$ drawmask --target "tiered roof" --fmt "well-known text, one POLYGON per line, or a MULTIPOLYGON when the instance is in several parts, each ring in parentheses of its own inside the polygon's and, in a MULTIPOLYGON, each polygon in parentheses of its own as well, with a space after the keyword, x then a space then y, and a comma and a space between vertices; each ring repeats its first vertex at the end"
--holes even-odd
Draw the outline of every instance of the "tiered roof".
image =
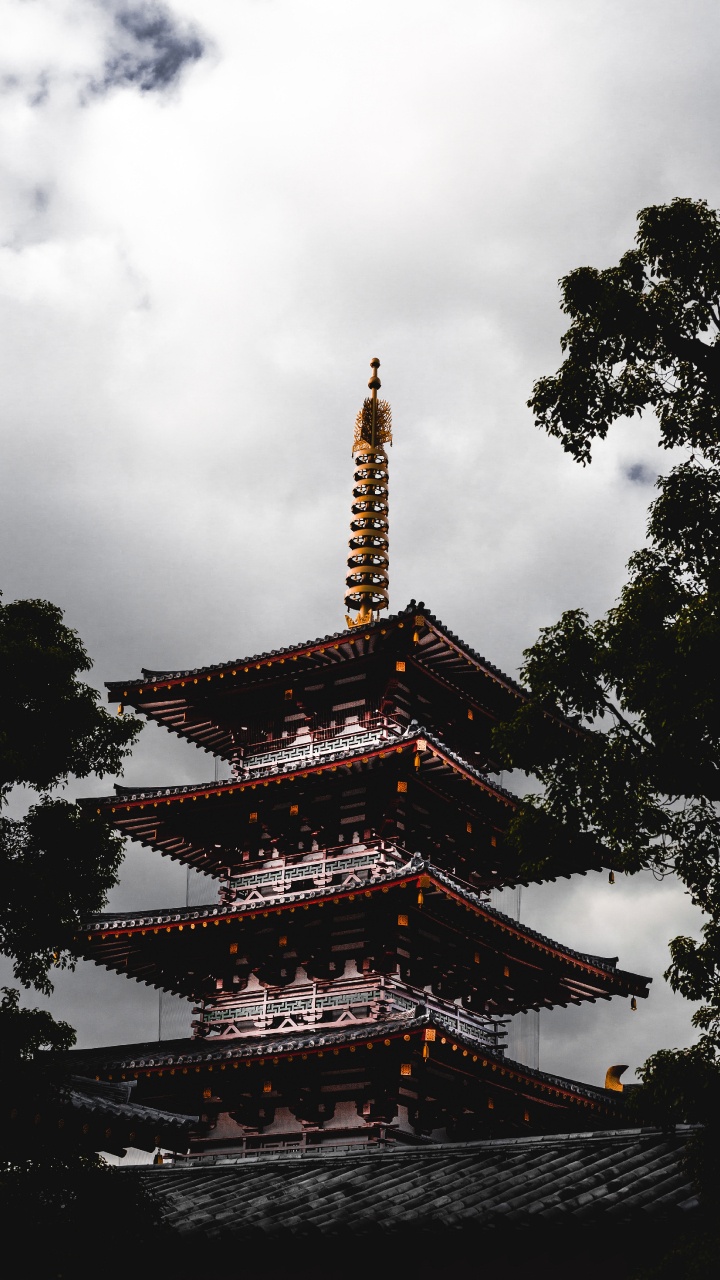
MULTIPOLYGON (((526 878, 503 836, 519 802, 493 775, 492 725, 511 716, 527 694, 413 601, 402 613, 301 645, 195 670, 143 672, 143 679, 109 684, 110 696, 231 762, 231 778, 175 787, 116 787, 116 795, 86 801, 125 835, 222 881, 219 902, 205 906, 103 914, 87 921, 77 942, 79 952, 112 970, 199 1001, 196 1038, 185 1041, 121 1047, 80 1055, 101 1081, 136 1080, 146 1105, 188 1110, 194 1098, 204 1100, 195 1151, 272 1145, 277 1141, 375 1141, 384 1133, 409 1142, 447 1133, 456 1136, 606 1126, 617 1111, 619 1092, 586 1086, 505 1060, 502 1019, 520 1011, 621 996, 646 997, 649 980, 618 969, 616 960, 573 951, 489 907, 488 891, 526 878)), ((602 853, 554 851, 556 873, 567 875, 601 865, 602 853)), ((577 727, 548 712, 559 734, 578 733, 577 727)))
POLYGON ((460 639, 420 603, 411 601, 405 610, 363 628, 353 628, 288 647, 209 666, 182 670, 144 670, 140 679, 107 682, 110 700, 135 708, 177 734, 218 755, 232 755, 238 722, 236 706, 248 693, 283 680, 287 675, 336 673, 343 664, 352 663, 354 669, 372 660, 408 655, 411 664, 440 681, 445 695, 453 694, 476 706, 478 712, 499 719, 528 696, 524 689, 460 639))
MULTIPOLYGON (((620 1094, 546 1073, 509 1060, 480 1041, 463 1022, 436 1009, 418 1009, 413 1015, 357 1027, 352 1026, 221 1041, 189 1039, 75 1051, 84 1068, 103 1080, 136 1079, 142 1083, 144 1096, 159 1106, 163 1099, 179 1101, 192 1096, 204 1096, 205 1124, 211 1124, 219 1109, 237 1109, 247 1097, 257 1111, 260 1105, 274 1110, 295 1099, 300 1084, 309 1080, 314 1098, 361 1100, 380 1073, 392 1079, 395 1101, 429 1113, 429 1129, 440 1123, 461 1130, 467 1116, 489 1132, 560 1131, 568 1127, 605 1128, 618 1113, 620 1094)), ((316 1141, 339 1140, 343 1134, 316 1126, 316 1141)), ((195 1150, 203 1149, 202 1139, 196 1139, 195 1150)), ((210 1130, 208 1146, 215 1148, 210 1130)))
MULTIPOLYGON (((502 835, 519 800, 421 726, 411 724, 400 737, 373 747, 347 747, 339 739, 336 751, 317 762, 270 769, 250 779, 143 789, 118 786, 114 796, 84 801, 106 815, 117 829, 144 845, 207 873, 221 875, 245 840, 260 842, 263 826, 273 835, 286 823, 291 809, 313 813, 313 820, 331 833, 325 843, 334 845, 343 832, 370 827, 381 835, 398 835, 421 851, 462 865, 489 888, 528 879, 513 854, 502 847, 502 835), (337 775, 362 786, 353 805, 342 805, 337 775)), ((567 875, 603 866, 601 850, 593 859, 584 854, 584 865, 577 867, 571 850, 556 860, 556 873, 567 875)))
POLYGON ((266 899, 144 912, 106 913, 88 920, 76 942, 81 955, 129 977, 197 999, 200 975, 227 972, 229 949, 241 942, 248 972, 262 960, 276 982, 280 963, 285 967, 288 983, 307 956, 318 952, 317 931, 322 929, 322 952, 331 950, 332 932, 324 907, 353 906, 353 932, 348 934, 348 913, 343 911, 344 957, 362 960, 369 946, 377 945, 378 909, 387 921, 384 961, 398 963, 404 979, 421 987, 433 972, 426 959, 417 963, 416 954, 422 933, 432 928, 435 948, 443 958, 443 967, 452 974, 450 990, 469 988, 478 992, 472 1006, 505 1016, 529 1008, 563 1006, 619 996, 647 998, 650 979, 617 969, 617 960, 577 952, 515 921, 489 905, 486 898, 455 877, 431 864, 416 860, 399 871, 391 867, 360 887, 299 889, 266 899), (286 934, 284 947, 277 947, 277 933, 286 934), (295 959, 272 959, 289 954, 295 959))

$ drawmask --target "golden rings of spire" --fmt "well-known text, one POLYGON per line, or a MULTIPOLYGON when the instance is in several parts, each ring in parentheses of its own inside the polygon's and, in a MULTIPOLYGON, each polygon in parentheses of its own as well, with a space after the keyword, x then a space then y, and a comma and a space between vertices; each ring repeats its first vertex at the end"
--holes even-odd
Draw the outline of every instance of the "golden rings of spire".
POLYGON ((371 393, 357 414, 352 451, 355 459, 350 548, 347 565, 345 605, 347 609, 358 611, 356 617, 345 616, 348 626, 368 625, 378 612, 389 607, 388 587, 389 583, 388 460, 384 445, 392 443, 391 411, 388 402, 377 398, 381 384, 377 371, 381 362, 375 357, 371 362, 372 375, 368 383, 371 393))

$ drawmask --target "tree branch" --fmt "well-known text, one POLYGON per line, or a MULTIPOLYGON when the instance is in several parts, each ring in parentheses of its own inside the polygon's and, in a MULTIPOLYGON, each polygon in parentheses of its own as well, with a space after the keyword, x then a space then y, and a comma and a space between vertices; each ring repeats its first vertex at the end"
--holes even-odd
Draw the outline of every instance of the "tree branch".
POLYGON ((607 697, 603 697, 603 703, 619 723, 623 725, 639 744, 646 748, 652 748, 652 742, 641 734, 632 724, 607 697))

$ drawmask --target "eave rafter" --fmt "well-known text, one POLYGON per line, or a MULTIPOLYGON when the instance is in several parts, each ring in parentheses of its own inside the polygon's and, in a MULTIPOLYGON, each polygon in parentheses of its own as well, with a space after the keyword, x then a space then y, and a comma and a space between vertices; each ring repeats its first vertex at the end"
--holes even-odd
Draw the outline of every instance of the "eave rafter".
MULTIPOLYGON (((398 908, 413 911, 413 926, 428 925, 450 930, 465 947, 477 946, 475 957, 479 968, 473 981, 481 981, 484 967, 506 957, 510 967, 497 979, 496 1010, 505 1013, 529 1007, 549 1007, 615 996, 647 996, 648 979, 616 969, 615 962, 578 954, 510 919, 487 905, 472 891, 432 867, 412 874, 392 875, 361 889, 303 891, 280 903, 235 903, 230 907, 210 906, 181 909, 173 913, 90 919, 77 939, 78 950, 87 958, 141 981, 196 996, 191 977, 182 985, 172 967, 164 969, 155 938, 231 926, 230 938, 248 936, 247 931, 297 913, 329 909, 328 926, 335 909, 346 903, 363 903, 376 895, 399 894, 398 908)), ((210 972, 221 954, 214 939, 206 944, 202 933, 193 951, 193 974, 210 972)))
POLYGON ((262 1071, 266 1077, 274 1068, 307 1072, 303 1064, 329 1058, 336 1065, 371 1066, 382 1071, 384 1059, 390 1065, 399 1052, 410 1061, 414 1081, 425 1079, 424 1091, 468 1081, 473 1088, 496 1098, 519 1096, 551 1110, 591 1111, 600 1125, 617 1110, 618 1094, 533 1070, 482 1049, 438 1017, 423 1016, 402 1022, 328 1032, 318 1028, 306 1036, 270 1038, 263 1043, 225 1042, 219 1048, 207 1042, 181 1041, 163 1051, 163 1046, 127 1046, 121 1055, 110 1049, 104 1059, 97 1050, 93 1054, 96 1079, 163 1081, 172 1089, 170 1077, 199 1076, 221 1094, 233 1085, 230 1075, 223 1080, 221 1073, 262 1071))
POLYGON ((336 757, 332 760, 252 781, 230 781, 194 784, 178 787, 135 789, 119 788, 115 797, 87 798, 83 801, 86 805, 97 804, 97 813, 141 810, 151 807, 156 809, 161 805, 181 804, 185 801, 241 794, 314 776, 346 770, 394 756, 418 755, 422 757, 415 770, 420 770, 422 764, 436 761, 445 770, 477 788, 510 811, 517 807, 518 800, 498 785, 494 785, 440 744, 422 732, 392 744, 336 757))
MULTIPOLYGON (((267 679, 274 679, 279 667, 300 662, 306 670, 334 667, 341 663, 366 659, 399 643, 404 653, 418 661, 426 671, 435 671, 447 680, 449 671, 461 672, 471 670, 514 700, 521 700, 528 695, 517 683, 494 667, 445 628, 440 621, 411 602, 405 611, 382 621, 283 649, 208 667, 176 671, 146 671, 141 679, 107 682, 110 699, 125 702, 151 712, 195 705, 210 685, 215 691, 224 693, 235 688, 255 686, 267 679), (152 700, 152 693, 163 695, 155 704, 152 700), (219 686, 219 680, 229 680, 229 686, 219 686), (177 696, 168 700, 167 692, 177 696)), ((468 691, 455 686, 466 697, 468 691)))
POLYGON ((490 841, 496 845, 517 800, 423 732, 401 738, 390 744, 336 756, 317 763, 256 779, 139 790, 117 787, 117 796, 83 800, 84 804, 105 815, 123 834, 213 874, 228 863, 228 851, 177 830, 178 822, 187 828, 181 806, 202 801, 218 804, 244 803, 255 794, 282 788, 300 795, 310 779, 379 771, 372 784, 391 785, 396 772, 398 794, 405 798, 408 786, 421 787, 455 810, 466 812, 468 833, 476 824, 487 830, 490 841), (175 824, 166 830, 167 821, 175 824))

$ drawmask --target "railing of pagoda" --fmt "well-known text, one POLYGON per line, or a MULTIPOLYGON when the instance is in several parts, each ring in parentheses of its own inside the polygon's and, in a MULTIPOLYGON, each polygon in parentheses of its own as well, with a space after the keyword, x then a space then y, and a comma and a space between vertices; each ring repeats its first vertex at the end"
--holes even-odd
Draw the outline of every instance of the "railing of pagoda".
POLYGON ((305 861, 276 858, 260 867, 233 875, 221 889, 221 898, 225 901, 263 900, 290 894, 303 888, 348 887, 362 884, 373 879, 410 869, 413 859, 411 855, 393 845, 383 843, 372 846, 344 846, 307 856, 305 861))
POLYGON ((287 771, 352 751, 372 749, 402 735, 404 728, 390 717, 370 716, 360 722, 321 726, 312 728, 304 726, 291 737, 277 738, 251 744, 245 748, 242 758, 235 761, 232 767, 234 778, 241 780, 281 771, 287 771))
POLYGON ((455 1032, 478 1044, 497 1048, 499 1038, 505 1034, 503 1021, 468 1012, 453 1003, 407 985, 395 976, 375 975, 338 979, 333 982, 308 982, 281 989, 269 988, 227 998, 226 1002, 208 1002, 195 1026, 201 1035, 211 1035, 214 1040, 302 1031, 321 1026, 331 1028, 406 1018, 408 1014, 430 1012, 436 1014, 451 1034, 455 1032))

